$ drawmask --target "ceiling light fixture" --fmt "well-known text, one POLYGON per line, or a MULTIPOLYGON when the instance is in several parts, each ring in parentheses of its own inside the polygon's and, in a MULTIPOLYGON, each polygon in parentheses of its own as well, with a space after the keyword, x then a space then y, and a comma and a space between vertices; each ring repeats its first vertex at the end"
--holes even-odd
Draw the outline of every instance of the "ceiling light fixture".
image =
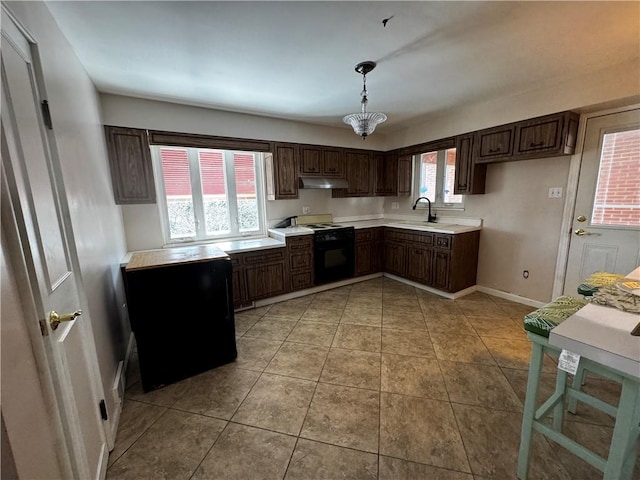
POLYGON ((366 109, 368 102, 366 84, 366 75, 375 68, 376 63, 371 61, 366 61, 356 64, 355 71, 363 75, 363 89, 361 93, 361 112, 347 115, 343 118, 343 122, 352 126, 356 134, 362 137, 363 141, 369 135, 373 133, 377 125, 387 120, 386 114, 375 112, 367 112, 366 109))

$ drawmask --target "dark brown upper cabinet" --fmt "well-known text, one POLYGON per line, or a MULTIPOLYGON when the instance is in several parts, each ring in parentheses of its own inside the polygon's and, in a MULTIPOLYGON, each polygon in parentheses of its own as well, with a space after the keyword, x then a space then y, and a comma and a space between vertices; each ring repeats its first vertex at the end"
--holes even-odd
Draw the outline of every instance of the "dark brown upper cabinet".
POLYGON ((345 164, 346 178, 348 183, 348 187, 344 192, 344 196, 351 197, 362 197, 373 196, 372 181, 372 163, 370 154, 368 152, 354 151, 346 151, 345 156, 345 164))
POLYGON ((373 160, 375 177, 374 190, 374 194, 377 196, 397 196, 398 178, 398 165, 397 156, 393 154, 385 154, 381 152, 377 152, 372 155, 373 160))
POLYGON ((266 162, 268 200, 289 199, 294 199, 298 198, 298 161, 299 153, 298 146, 294 144, 276 143, 273 147, 273 156, 265 156, 266 162))
POLYGON ((507 125, 483 130, 476 132, 476 148, 475 163, 491 162, 509 159, 513 154, 513 148, 515 129, 515 125, 507 125))
POLYGON ((105 133, 107 142, 108 154, 115 200, 115 204, 151 204, 156 202, 156 197, 151 155, 146 130, 109 126, 105 126, 105 133))
POLYGON ((308 177, 320 177, 343 178, 345 174, 344 170, 343 151, 339 148, 327 148, 323 147, 302 145, 300 147, 300 175, 308 177))
POLYGON ((411 187, 413 175, 412 164, 412 155, 403 155, 398 157, 398 177, 397 196, 411 196, 411 187))
POLYGON ((454 194, 483 194, 485 191, 486 169, 486 164, 478 164, 474 162, 473 151, 474 140, 475 134, 471 134, 461 135, 456 138, 456 165, 454 187, 454 194))
POLYGON ((525 121, 516 123, 515 135, 516 141, 514 155, 514 159, 520 159, 546 157, 560 155, 569 155, 575 152, 579 116, 572 112, 563 112, 561 113, 540 117, 525 121))

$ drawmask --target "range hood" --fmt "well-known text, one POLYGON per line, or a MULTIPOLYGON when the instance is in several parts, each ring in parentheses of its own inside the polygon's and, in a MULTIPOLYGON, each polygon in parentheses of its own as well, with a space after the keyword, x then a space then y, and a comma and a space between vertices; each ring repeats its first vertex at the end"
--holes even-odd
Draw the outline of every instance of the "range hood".
POLYGON ((345 179, 331 178, 305 177, 299 177, 299 184, 300 188, 313 189, 345 189, 348 187, 348 183, 345 179))

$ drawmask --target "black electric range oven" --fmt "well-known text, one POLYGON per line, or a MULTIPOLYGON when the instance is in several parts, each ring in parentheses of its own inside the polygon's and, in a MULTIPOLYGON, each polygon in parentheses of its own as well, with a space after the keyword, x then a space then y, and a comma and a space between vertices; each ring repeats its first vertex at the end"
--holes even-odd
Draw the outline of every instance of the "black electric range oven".
POLYGON ((353 227, 347 227, 335 226, 331 224, 322 224, 318 225, 304 225, 314 230, 314 284, 319 285, 353 277, 355 265, 355 236, 353 227))

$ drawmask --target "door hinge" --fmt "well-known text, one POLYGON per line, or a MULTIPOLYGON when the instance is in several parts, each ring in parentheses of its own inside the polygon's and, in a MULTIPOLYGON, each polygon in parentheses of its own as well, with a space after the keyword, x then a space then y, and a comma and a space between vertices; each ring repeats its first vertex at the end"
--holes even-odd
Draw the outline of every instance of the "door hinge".
POLYGON ((43 120, 44 123, 47 128, 51 130, 52 128, 52 122, 48 101, 46 100, 42 100, 41 105, 43 120))
POLYGON ((99 403, 99 405, 101 417, 103 421, 107 421, 108 420, 108 416, 107 411, 106 404, 104 399, 102 399, 99 403))
POLYGON ((41 333, 42 336, 47 336, 48 334, 48 332, 46 320, 42 319, 40 319, 39 322, 41 333))

